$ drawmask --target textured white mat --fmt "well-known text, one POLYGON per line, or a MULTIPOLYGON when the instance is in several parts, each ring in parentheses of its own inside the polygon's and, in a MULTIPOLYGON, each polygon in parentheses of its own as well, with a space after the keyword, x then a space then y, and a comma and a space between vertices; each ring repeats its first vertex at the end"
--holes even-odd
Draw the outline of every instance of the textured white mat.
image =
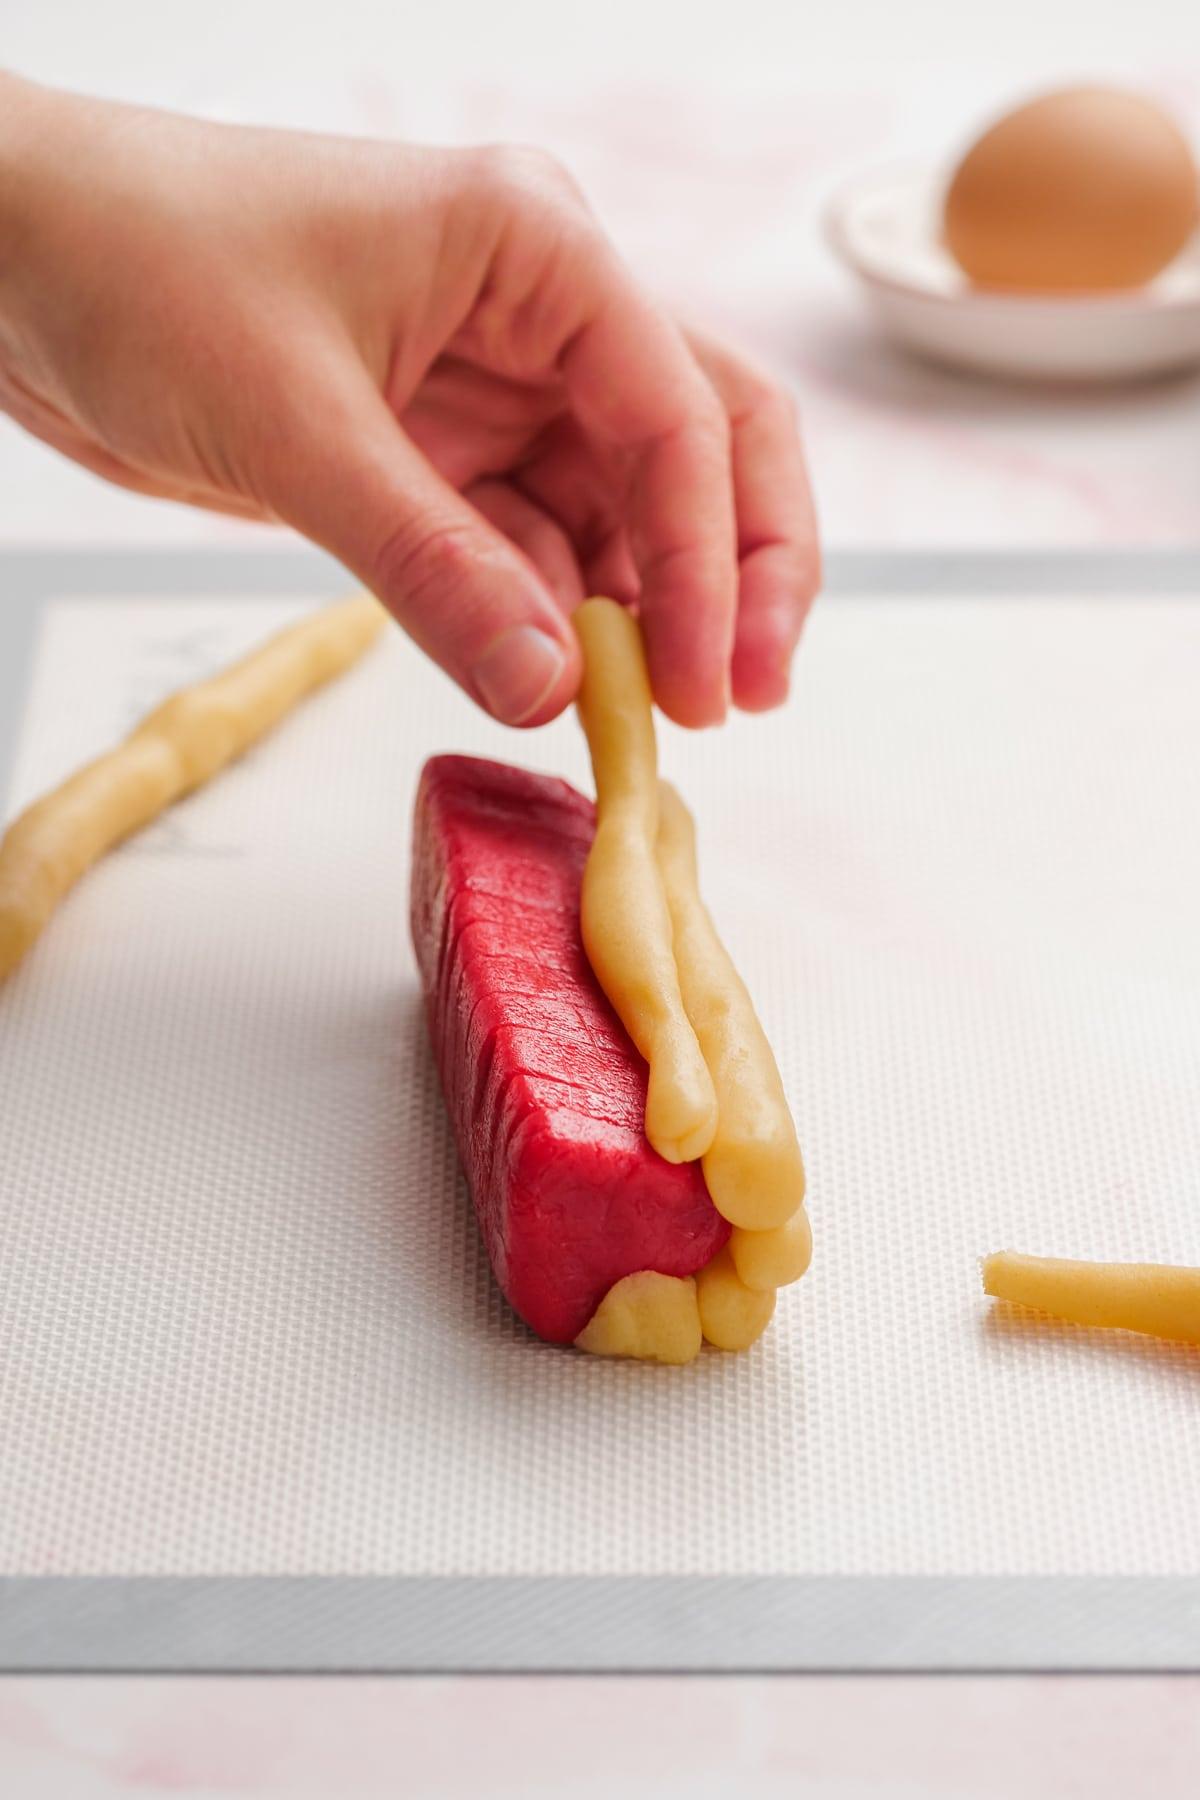
MULTIPOLYGON (((73 898, 32 960, 0 997, 0 1573, 1198 1573, 1200 1562, 1200 1354, 1050 1326, 1019 1331, 984 1308, 974 1258, 987 1247, 1200 1261, 1200 602, 883 601, 829 603, 814 619, 792 708, 699 740, 669 733, 663 759, 698 808, 709 898, 761 1002, 796 1107, 810 1167, 815 1265, 756 1352, 675 1372, 598 1363, 538 1345, 512 1320, 489 1281, 426 1055, 406 926, 408 806, 423 755, 454 747, 587 776, 574 722, 527 737, 492 728, 396 638, 228 775, 108 861, 73 898)), ((58 601, 47 613, 12 801, 24 800, 127 724, 163 690, 212 667, 296 613, 289 603, 58 601)))

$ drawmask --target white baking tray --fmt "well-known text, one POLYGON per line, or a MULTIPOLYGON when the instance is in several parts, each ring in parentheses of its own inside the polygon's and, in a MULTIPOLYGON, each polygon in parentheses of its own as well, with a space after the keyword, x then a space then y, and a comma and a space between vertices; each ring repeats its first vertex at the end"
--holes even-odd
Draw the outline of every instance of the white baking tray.
MULTIPOLYGON (((755 1352, 675 1371, 596 1362, 539 1344, 506 1311, 482 1258, 424 1041, 406 918, 408 811, 423 756, 459 748, 588 778, 574 721, 522 736, 491 725, 396 636, 220 780, 108 860, 73 897, 0 1001, 0 1659, 5 1668, 1195 1668, 1200 1657, 1200 1356, 1186 1349, 988 1313, 974 1262, 989 1247, 1200 1262, 1200 556, 835 559, 787 712, 698 737, 664 731, 663 760, 698 812, 706 888, 776 1041, 810 1166, 815 1263, 755 1352)), ((315 555, 8 556, 0 561, 0 780, 11 809, 113 737, 162 692, 217 665, 344 581, 315 555)))

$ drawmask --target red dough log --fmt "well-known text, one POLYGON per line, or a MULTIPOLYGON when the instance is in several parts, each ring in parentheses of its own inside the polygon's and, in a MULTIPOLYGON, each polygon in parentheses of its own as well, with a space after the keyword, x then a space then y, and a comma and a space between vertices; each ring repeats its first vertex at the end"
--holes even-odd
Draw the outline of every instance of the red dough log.
POLYGON ((642 1130, 647 1070, 595 981, 582 949, 579 927, 580 877, 594 828, 594 806, 564 782, 488 761, 444 755, 426 763, 417 795, 412 859, 411 922, 431 1037, 447 1105, 491 1264, 506 1298, 539 1336, 558 1343, 574 1340, 614 1282, 638 1270, 688 1276, 704 1265, 729 1237, 729 1227, 711 1204, 699 1164, 670 1165, 652 1150, 642 1130))

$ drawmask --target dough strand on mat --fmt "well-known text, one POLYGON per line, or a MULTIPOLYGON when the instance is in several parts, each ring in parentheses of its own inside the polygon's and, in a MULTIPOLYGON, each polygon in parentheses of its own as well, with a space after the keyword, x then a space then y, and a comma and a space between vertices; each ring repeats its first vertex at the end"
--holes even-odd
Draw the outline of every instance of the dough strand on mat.
POLYGON ((175 693, 145 718, 119 746, 86 765, 18 817, 0 842, 0 980, 10 973, 30 949, 69 890, 109 849, 153 820, 164 808, 209 780, 275 726, 302 698, 349 667, 376 638, 387 617, 374 598, 359 596, 326 608, 277 634, 247 656, 211 678, 175 693))
MULTIPOLYGON (((702 1162, 705 1178, 716 1209, 736 1227, 757 1233, 786 1227, 805 1201, 805 1174, 799 1145, 778 1066, 747 989, 719 937, 699 894, 694 829, 690 813, 670 783, 660 783, 657 852, 672 925, 674 957, 685 1009, 695 1031, 717 1094, 718 1130, 702 1162)), ((782 1285, 801 1260, 805 1233, 797 1228, 774 1240, 782 1279, 767 1285, 782 1285)), ((758 1245, 753 1260, 760 1284, 766 1272, 767 1247, 758 1245)), ((735 1266, 740 1260, 737 1240, 731 1250, 735 1266)))
POLYGON ((981 1265, 984 1290, 989 1296, 1040 1310, 1080 1325, 1122 1329, 1188 1343, 1200 1344, 1200 1268, 1167 1265, 1108 1263, 1032 1256, 1004 1250, 986 1257, 981 1265))
POLYGON ((670 1162, 692 1161, 707 1151, 717 1127, 717 1108, 712 1081, 683 1004, 671 940, 671 924, 655 853, 658 822, 657 758, 650 687, 639 626, 627 610, 607 599, 585 601, 573 617, 583 650, 584 669, 578 704, 591 755, 596 789, 596 830, 583 877, 581 916, 583 942, 596 977, 650 1070, 644 1124, 651 1145, 670 1162))

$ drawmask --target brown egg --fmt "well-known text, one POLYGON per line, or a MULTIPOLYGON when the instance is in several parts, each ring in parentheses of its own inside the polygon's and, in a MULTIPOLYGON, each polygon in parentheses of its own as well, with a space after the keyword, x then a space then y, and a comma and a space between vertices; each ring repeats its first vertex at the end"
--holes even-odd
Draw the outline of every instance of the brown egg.
POLYGON ((957 168, 945 197, 944 240, 958 263, 975 282, 993 288, 1045 291, 1105 290, 1135 287, 1149 281, 1179 253, 1195 228, 1199 212, 1197 170, 1189 145, 1175 123, 1156 105, 1139 95, 1113 90, 1080 88, 1048 94, 1003 117, 974 144, 957 168))

